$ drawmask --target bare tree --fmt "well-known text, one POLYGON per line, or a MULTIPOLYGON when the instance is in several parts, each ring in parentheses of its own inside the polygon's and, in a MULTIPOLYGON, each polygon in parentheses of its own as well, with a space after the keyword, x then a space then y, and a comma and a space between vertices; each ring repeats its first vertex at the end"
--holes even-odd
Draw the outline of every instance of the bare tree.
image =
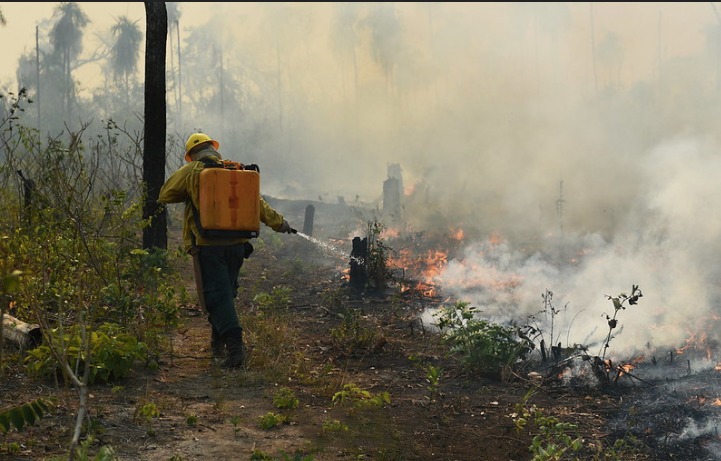
POLYGON ((144 2, 146 14, 145 88, 145 118, 143 164, 143 175, 145 194, 143 217, 148 223, 143 232, 143 248, 147 249, 156 248, 167 249, 167 213, 165 208, 157 201, 160 189, 165 179, 166 97, 165 70, 167 38, 167 10, 164 2, 144 2))

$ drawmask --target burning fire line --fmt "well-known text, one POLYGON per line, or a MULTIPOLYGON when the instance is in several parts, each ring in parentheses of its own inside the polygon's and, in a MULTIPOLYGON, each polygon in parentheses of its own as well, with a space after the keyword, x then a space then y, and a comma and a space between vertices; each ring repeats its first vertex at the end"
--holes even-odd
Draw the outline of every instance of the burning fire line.
MULTIPOLYGON (((414 281, 414 285, 403 288, 403 292, 412 289, 427 297, 434 297, 438 296, 440 289, 439 285, 441 278, 449 267, 449 250, 435 248, 422 250, 417 248, 420 242, 414 241, 411 245, 398 251, 395 256, 388 259, 388 267, 402 270, 404 274, 404 279, 414 281)), ((463 268, 464 277, 442 281, 448 288, 453 287, 462 289, 483 288, 497 292, 509 292, 522 285, 524 279, 520 274, 507 273, 494 267, 482 266, 465 259, 452 259, 453 263, 463 268)), ((437 238, 439 245, 454 248, 464 241, 465 235, 463 229, 451 229, 445 236, 437 238)), ((500 244, 504 241, 499 234, 494 234, 489 237, 488 243, 494 246, 500 244)), ((389 230, 387 235, 399 236, 399 233, 389 230)), ((436 239, 426 238, 425 243, 436 239)))
MULTIPOLYGON (((410 273, 413 279, 418 279, 414 288, 425 297, 435 297, 438 293, 438 289, 436 285, 435 280, 442 272, 448 263, 448 253, 440 250, 427 250, 424 255, 416 256, 412 254, 412 250, 406 248, 398 251, 398 257, 389 259, 388 263, 389 267, 403 270, 404 273, 410 273)), ((402 291, 406 291, 411 288, 406 288, 402 291)), ((404 279, 408 278, 404 274, 404 279)))

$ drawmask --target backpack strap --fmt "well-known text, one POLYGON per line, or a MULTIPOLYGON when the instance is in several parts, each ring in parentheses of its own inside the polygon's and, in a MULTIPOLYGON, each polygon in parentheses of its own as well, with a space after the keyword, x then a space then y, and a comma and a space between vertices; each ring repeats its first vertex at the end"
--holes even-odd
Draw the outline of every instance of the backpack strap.
MULTIPOLYGON (((190 205, 196 227, 201 234, 203 233, 203 229, 201 225, 199 217, 199 213, 197 209, 192 200, 188 200, 189 205, 190 205)), ((203 157, 198 160, 204 165, 204 168, 220 168, 224 166, 214 161, 209 157, 203 157)), ((196 239, 195 235, 191 231, 192 244, 195 245, 196 243, 196 239)))
POLYGON ((204 157, 197 160, 204 164, 204 168, 222 168, 224 167, 223 162, 219 163, 213 160, 209 157, 204 157))

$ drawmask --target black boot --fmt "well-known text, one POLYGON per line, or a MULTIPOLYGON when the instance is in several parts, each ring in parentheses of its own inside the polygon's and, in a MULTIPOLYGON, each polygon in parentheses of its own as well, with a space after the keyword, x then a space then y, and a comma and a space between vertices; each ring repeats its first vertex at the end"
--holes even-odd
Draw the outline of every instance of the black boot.
POLYGON ((244 368, 246 364, 246 360, 245 347, 243 343, 242 330, 241 328, 234 328, 223 335, 223 342, 227 349, 228 354, 224 361, 220 364, 224 368, 244 368))
POLYGON ((223 359, 226 354, 225 345, 220 335, 215 328, 211 326, 212 333, 211 334, 211 340, 210 345, 211 351, 211 355, 213 359, 223 359))

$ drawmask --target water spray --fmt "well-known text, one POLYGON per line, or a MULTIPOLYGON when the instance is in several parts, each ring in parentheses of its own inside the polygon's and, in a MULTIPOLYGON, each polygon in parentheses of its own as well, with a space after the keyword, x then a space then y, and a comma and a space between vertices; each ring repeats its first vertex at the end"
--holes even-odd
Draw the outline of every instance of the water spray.
MULTIPOLYGON (((345 260, 347 258, 347 254, 336 248, 327 243, 321 241, 313 237, 299 231, 295 233, 295 234, 313 243, 321 249, 323 253, 327 255, 331 255, 339 257, 345 260)), ((351 260, 359 264, 363 264, 362 259, 351 256, 351 260)))

